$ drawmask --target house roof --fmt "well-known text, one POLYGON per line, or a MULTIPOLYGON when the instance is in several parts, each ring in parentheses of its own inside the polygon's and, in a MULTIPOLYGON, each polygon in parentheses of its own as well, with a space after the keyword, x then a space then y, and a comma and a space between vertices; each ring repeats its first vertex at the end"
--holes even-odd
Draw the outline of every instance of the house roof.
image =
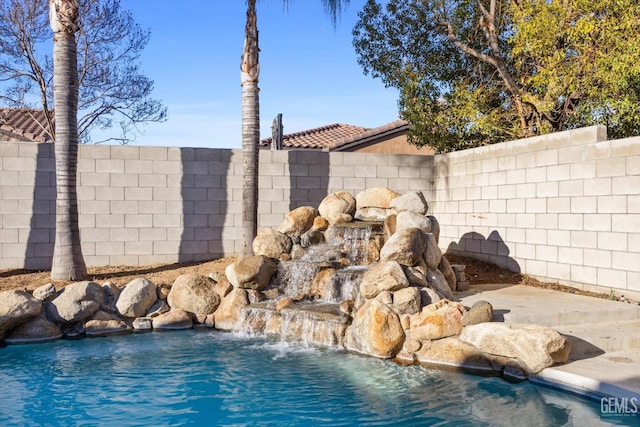
MULTIPOLYGON (((283 135, 282 142, 283 149, 316 149, 330 151, 339 151, 383 136, 390 135, 401 132, 408 129, 408 122, 402 120, 398 120, 391 123, 375 128, 367 128, 345 124, 333 124, 290 134, 283 135)), ((261 139, 260 146, 264 148, 271 146, 272 138, 261 139)))
POLYGON ((19 109, 15 108, 0 108, 0 138, 4 137, 8 137, 13 140, 24 141, 47 142, 53 142, 51 135, 45 130, 46 116, 44 110, 19 109))

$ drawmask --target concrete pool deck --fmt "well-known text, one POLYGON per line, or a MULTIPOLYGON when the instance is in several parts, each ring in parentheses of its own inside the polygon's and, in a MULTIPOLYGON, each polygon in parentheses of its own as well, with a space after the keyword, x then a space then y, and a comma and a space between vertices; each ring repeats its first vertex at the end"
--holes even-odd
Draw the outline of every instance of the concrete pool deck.
POLYGON ((549 326, 565 335, 572 345, 568 363, 548 368, 529 378, 530 382, 559 388, 596 399, 607 398, 630 399, 635 397, 640 402, 640 305, 632 304, 523 285, 473 285, 470 290, 457 293, 457 299, 467 307, 479 300, 486 300, 492 304, 494 311, 494 321, 502 321, 510 323, 533 323, 549 326))

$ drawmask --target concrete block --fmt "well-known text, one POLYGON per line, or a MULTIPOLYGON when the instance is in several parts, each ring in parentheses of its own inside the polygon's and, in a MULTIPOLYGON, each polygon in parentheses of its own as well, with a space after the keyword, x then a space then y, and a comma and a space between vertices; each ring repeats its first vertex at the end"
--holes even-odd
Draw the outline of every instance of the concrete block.
POLYGON ((562 197, 565 196, 576 197, 584 195, 584 180, 576 179, 577 180, 563 181, 559 182, 558 195, 562 197))
POLYGON ((597 248, 605 250, 624 251, 628 250, 627 239, 627 233, 601 232, 597 232, 597 248))
POLYGON ((581 283, 591 284, 593 285, 597 284, 597 269, 594 267, 587 266, 571 265, 571 281, 581 283))
POLYGON ((168 160, 168 147, 140 147, 139 159, 144 160, 168 160))
POLYGON ((536 184, 534 183, 528 183, 526 184, 518 184, 516 188, 516 193, 518 198, 532 198, 536 197, 536 184))
POLYGON ((561 230, 551 229, 547 231, 547 244, 560 247, 567 247, 571 245, 571 235, 569 230, 561 230))
POLYGON ((602 268, 607 268, 607 269, 611 267, 611 251, 595 249, 584 249, 584 264, 590 266, 602 268))
POLYGON ((514 213, 524 213, 526 210, 526 199, 510 199, 508 200, 507 201, 507 212, 514 213))
POLYGON ((584 222, 584 231, 611 231, 611 214, 586 214, 583 216, 584 222))
POLYGON ((584 197, 573 197, 571 200, 571 213, 597 213, 597 198, 594 196, 586 196, 584 197))
POLYGON ((109 230, 110 241, 125 241, 123 242, 138 241, 139 237, 138 229, 134 228, 113 228, 109 230))
POLYGON ((597 165, 596 161, 583 161, 585 162, 573 163, 570 166, 570 176, 572 180, 581 179, 586 179, 595 178, 597 175, 597 165))
POLYGON ((551 165, 547 166, 547 181, 562 181, 570 179, 570 165, 566 164, 561 164, 557 165, 551 165))
POLYGON ((611 158, 609 159, 603 159, 598 161, 596 167, 596 173, 597 177, 609 177, 624 176, 626 173, 626 158, 611 158))
POLYGON ((96 256, 103 256, 122 255, 124 252, 124 242, 118 242, 106 241, 100 243, 96 245, 96 256))
POLYGON ((514 169, 516 170, 511 170, 507 171, 507 181, 511 184, 518 184, 525 183, 526 181, 526 171, 523 169, 514 169))
POLYGON ((540 182, 536 184, 536 197, 541 198, 551 198, 558 197, 559 193, 559 189, 558 182, 552 181, 554 182, 540 182))
POLYGON ((101 173, 109 173, 120 174, 125 172, 124 163, 124 159, 96 159, 95 164, 96 172, 101 173))
POLYGON ((145 214, 125 214, 125 227, 129 228, 152 227, 153 225, 153 215, 145 214))
POLYGON ((616 270, 607 268, 597 268, 598 286, 605 286, 614 288, 625 289, 627 288, 627 271, 616 270))
POLYGON ((526 229, 525 233, 526 237, 526 241, 528 244, 545 245, 547 242, 547 235, 546 230, 542 229, 535 228, 529 228, 531 229, 526 229))
POLYGON ((640 175, 635 176, 616 177, 612 178, 612 195, 635 195, 640 194, 640 175))
MULTIPOLYGON (((555 263, 558 261, 558 248, 554 246, 541 244, 543 245, 536 245, 536 260, 541 261, 555 263)), ((545 267, 546 269, 546 264, 545 267)))
POLYGON ((568 214, 560 213, 558 216, 558 226, 560 230, 583 230, 583 218, 582 214, 568 214))
MULTIPOLYGON (((613 232, 617 232, 636 233, 640 232, 640 214, 612 214, 611 221, 612 225, 611 229, 613 232)), ((640 265, 640 262, 637 263, 640 265)))
POLYGON ((598 234, 597 232, 589 231, 571 231, 571 247, 590 248, 594 249, 597 248, 598 234))
POLYGON ((624 252, 612 251, 611 256, 611 268, 616 269, 629 271, 636 272, 640 272, 640 264, 638 261, 638 253, 630 252, 624 252))
POLYGON ((542 198, 530 198, 526 200, 526 213, 532 213, 538 214, 543 213, 543 214, 547 212, 546 205, 546 199, 542 198))
POLYGON ((153 246, 153 242, 147 241, 126 241, 124 249, 125 251, 125 255, 147 255, 152 253, 153 246))
POLYGON ((79 159, 111 159, 111 147, 108 145, 79 145, 78 155, 79 159))

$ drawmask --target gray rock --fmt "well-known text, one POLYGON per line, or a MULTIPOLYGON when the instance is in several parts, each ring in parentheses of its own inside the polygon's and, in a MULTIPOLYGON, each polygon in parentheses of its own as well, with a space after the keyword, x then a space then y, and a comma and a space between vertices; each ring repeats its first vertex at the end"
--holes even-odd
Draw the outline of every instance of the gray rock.
POLYGON ((416 228, 426 233, 431 232, 431 222, 429 218, 423 215, 416 213, 412 211, 401 211, 396 215, 396 219, 395 232, 406 229, 411 228, 416 228))
POLYGON ((462 325, 465 326, 487 322, 491 322, 493 319, 493 309, 492 305, 488 301, 480 300, 475 302, 462 318, 462 325))
POLYGON ((120 293, 116 302, 116 308, 119 314, 124 317, 133 318, 144 316, 150 308, 157 300, 157 288, 154 283, 144 278, 136 278, 127 284, 120 293))
POLYGON ((46 309, 49 319, 57 323, 74 323, 84 321, 100 309, 104 301, 105 297, 103 288, 98 283, 91 281, 84 281, 80 282, 76 282, 66 286, 56 298, 46 304, 46 309))
POLYGON ((48 301, 54 298, 57 292, 54 285, 52 283, 48 283, 37 288, 33 291, 33 296, 38 299, 42 301, 48 301))
POLYGON ((390 202, 390 207, 395 208, 398 212, 405 211, 409 211, 414 212, 421 215, 426 215, 428 211, 428 204, 422 192, 418 191, 404 194, 394 198, 390 202))
POLYGON ((11 330, 5 339, 6 343, 11 344, 20 344, 46 342, 58 339, 62 337, 62 333, 59 327, 47 319, 42 311, 40 315, 23 323, 11 330))
POLYGON ((161 314, 163 314, 171 310, 166 300, 158 299, 149 309, 145 316, 146 317, 151 318, 156 317, 161 314))
POLYGON ((0 341, 9 330, 37 316, 40 312, 42 308, 42 301, 23 291, 13 290, 0 292, 0 341))
POLYGON ((132 326, 134 330, 134 332, 148 332, 152 330, 153 326, 152 319, 148 317, 142 317, 134 319, 132 326))
POLYGON ((424 261, 428 268, 434 270, 438 269, 442 257, 442 253, 439 247, 436 239, 433 233, 425 233, 425 242, 424 261))
POLYGON ((421 302, 421 306, 424 306, 435 303, 443 299, 435 290, 425 286, 420 288, 421 302))
POLYGON ((437 268, 443 275, 449 286, 453 291, 457 291, 457 280, 456 275, 445 256, 441 256, 440 262, 437 268))
POLYGON ((438 270, 428 270, 426 276, 427 282, 435 288, 436 292, 446 299, 453 300, 454 296, 452 291, 442 273, 438 270))
POLYGON ((184 274, 175 279, 167 299, 169 306, 173 309, 181 309, 197 315, 205 315, 213 313, 218 308, 221 299, 215 289, 216 283, 207 277, 202 275, 192 274, 184 274))
POLYGON ((440 226, 438 221, 436 217, 431 215, 427 215, 427 217, 430 221, 431 225, 431 232, 434 236, 437 244, 438 243, 439 243, 440 230, 440 226))

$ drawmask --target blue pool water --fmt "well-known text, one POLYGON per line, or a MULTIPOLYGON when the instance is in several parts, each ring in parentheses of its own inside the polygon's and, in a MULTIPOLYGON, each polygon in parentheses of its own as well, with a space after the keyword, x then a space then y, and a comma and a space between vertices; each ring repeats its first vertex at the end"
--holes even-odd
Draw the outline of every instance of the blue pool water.
POLYGON ((71 341, 61 340, 47 344, 12 346, 0 349, 0 426, 143 426, 214 425, 229 426, 252 425, 315 425, 346 426, 379 425, 428 425, 451 426, 470 425, 539 426, 624 424, 625 419, 601 419, 600 404, 527 383, 510 384, 498 378, 487 378, 398 365, 391 362, 324 349, 314 349, 209 330, 194 330, 71 341))

